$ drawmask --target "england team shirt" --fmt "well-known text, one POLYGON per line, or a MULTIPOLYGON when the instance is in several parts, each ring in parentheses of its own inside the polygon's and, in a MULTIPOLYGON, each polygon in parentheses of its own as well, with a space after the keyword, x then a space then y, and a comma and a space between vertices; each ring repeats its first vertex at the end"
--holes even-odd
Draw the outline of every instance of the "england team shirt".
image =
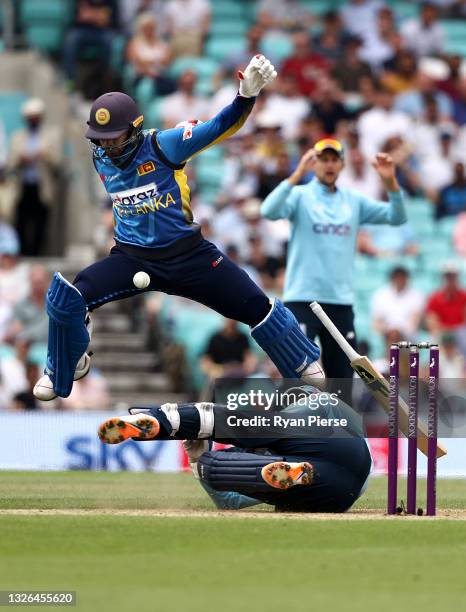
POLYGON ((389 202, 383 202, 370 199, 355 191, 337 188, 333 193, 315 177, 306 185, 293 186, 286 179, 265 199, 261 208, 262 216, 272 220, 287 218, 291 221, 292 230, 288 250, 284 296, 284 301, 310 301, 315 300, 325 303, 340 305, 351 305, 354 300, 354 259, 358 230, 362 224, 379 224, 402 225, 407 219, 401 192, 388 192, 389 202))

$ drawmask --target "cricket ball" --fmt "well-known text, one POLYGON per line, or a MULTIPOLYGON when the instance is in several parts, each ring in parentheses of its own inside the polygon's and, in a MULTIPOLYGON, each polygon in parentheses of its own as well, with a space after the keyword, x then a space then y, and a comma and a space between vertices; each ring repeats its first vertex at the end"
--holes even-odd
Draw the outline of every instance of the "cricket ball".
POLYGON ((140 271, 133 276, 133 284, 139 289, 144 289, 148 287, 150 283, 150 277, 146 272, 140 271))

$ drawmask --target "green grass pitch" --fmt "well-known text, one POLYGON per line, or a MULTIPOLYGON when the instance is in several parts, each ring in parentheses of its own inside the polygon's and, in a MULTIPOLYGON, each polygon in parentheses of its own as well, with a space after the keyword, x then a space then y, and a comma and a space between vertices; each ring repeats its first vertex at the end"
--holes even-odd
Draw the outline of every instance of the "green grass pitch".
MULTIPOLYGON (((439 502, 445 516, 436 519, 393 517, 382 520, 371 520, 384 514, 386 479, 373 477, 368 492, 347 518, 278 515, 269 512, 266 506, 236 514, 216 512, 206 494, 189 474, 115 473, 72 472, 62 473, 0 472, 0 590, 77 590, 77 609, 91 612, 122 611, 233 611, 281 612, 310 611, 324 606, 331 610, 417 611, 462 609, 466 595, 464 572, 466 564, 466 488, 463 480, 441 480, 438 484, 439 502)), ((419 497, 426 489, 419 483, 419 497)))

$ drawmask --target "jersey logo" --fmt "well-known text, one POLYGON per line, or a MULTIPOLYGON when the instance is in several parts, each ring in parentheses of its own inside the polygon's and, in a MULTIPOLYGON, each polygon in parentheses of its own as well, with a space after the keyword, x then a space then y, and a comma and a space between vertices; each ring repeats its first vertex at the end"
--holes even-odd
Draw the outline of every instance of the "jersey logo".
POLYGON ((222 256, 219 257, 211 263, 212 267, 216 267, 223 261, 224 257, 222 256))
POLYGON ((146 185, 123 191, 110 193, 109 194, 114 204, 118 206, 129 206, 140 203, 153 199, 158 195, 156 183, 151 183, 146 185))
POLYGON ((189 126, 184 127, 182 139, 184 141, 188 139, 192 138, 192 127, 191 125, 189 126))
POLYGON ((139 176, 142 176, 155 171, 156 169, 155 165, 153 161, 147 161, 137 167, 137 172, 139 176))

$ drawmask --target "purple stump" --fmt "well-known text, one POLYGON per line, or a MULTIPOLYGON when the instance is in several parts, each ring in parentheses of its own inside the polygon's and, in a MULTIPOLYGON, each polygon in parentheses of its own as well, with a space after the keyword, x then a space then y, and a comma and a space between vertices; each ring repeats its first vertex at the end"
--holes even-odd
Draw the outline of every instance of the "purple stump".
POLYGON ((391 515, 396 514, 397 502, 397 485, 398 463, 398 407, 399 385, 399 363, 400 349, 395 343, 390 349, 389 391, 389 403, 388 428, 388 484, 387 507, 387 514, 391 515))
POLYGON ((407 481, 407 514, 416 514, 417 456, 417 436, 418 414, 418 386, 419 364, 419 351, 417 345, 410 346, 409 363, 409 375, 408 428, 408 458, 407 481))
POLYGON ((438 398, 439 376, 439 347, 436 345, 431 345, 429 355, 429 374, 428 397, 428 412, 427 433, 428 437, 427 460, 427 493, 426 514, 432 516, 436 514, 436 478, 437 454, 438 405, 437 404, 438 398))

